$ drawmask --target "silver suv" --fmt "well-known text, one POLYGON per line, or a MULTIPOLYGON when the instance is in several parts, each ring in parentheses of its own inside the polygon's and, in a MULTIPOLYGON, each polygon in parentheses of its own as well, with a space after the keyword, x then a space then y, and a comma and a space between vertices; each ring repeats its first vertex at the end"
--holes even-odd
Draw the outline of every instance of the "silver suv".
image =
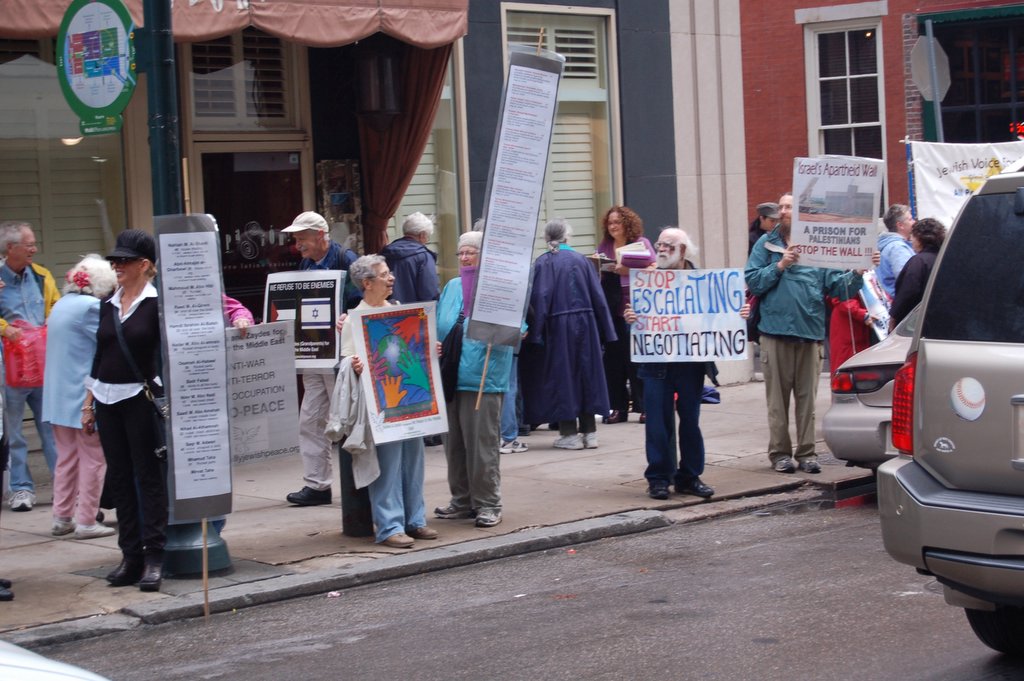
POLYGON ((878 491, 881 526, 885 548, 894 559, 916 567, 921 574, 934 575, 943 586, 947 603, 963 608, 976 635, 991 648, 1008 654, 1024 655, 1024 172, 996 174, 964 205, 939 255, 922 303, 923 314, 912 340, 906 362, 897 373, 893 390, 892 443, 901 454, 878 468, 878 491))

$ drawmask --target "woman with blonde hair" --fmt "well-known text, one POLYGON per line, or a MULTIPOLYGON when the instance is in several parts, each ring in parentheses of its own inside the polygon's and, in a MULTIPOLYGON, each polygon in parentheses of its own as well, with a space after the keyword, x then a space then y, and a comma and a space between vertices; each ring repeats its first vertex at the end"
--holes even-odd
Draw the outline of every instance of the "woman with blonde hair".
POLYGON ((110 299, 101 305, 97 335, 97 344, 82 411, 82 426, 86 429, 97 425, 108 467, 106 483, 117 510, 118 526, 118 543, 122 553, 121 563, 105 577, 115 587, 138 584, 141 591, 158 591, 161 584, 168 512, 168 493, 166 483, 166 455, 158 429, 152 396, 162 397, 164 393, 160 380, 161 340, 157 290, 150 281, 155 274, 156 244, 152 236, 140 229, 127 229, 118 235, 115 249, 106 257, 115 271, 118 287, 110 299))
POLYGON ((74 532, 75 539, 88 539, 112 535, 116 531, 96 521, 106 468, 103 450, 93 423, 84 427, 81 418, 84 394, 83 389, 96 348, 96 333, 99 323, 101 300, 109 296, 116 284, 115 274, 109 263, 99 255, 89 254, 67 272, 61 298, 55 304, 47 321, 46 355, 42 412, 42 420, 52 425, 58 458, 54 473, 52 534, 57 537, 74 532))

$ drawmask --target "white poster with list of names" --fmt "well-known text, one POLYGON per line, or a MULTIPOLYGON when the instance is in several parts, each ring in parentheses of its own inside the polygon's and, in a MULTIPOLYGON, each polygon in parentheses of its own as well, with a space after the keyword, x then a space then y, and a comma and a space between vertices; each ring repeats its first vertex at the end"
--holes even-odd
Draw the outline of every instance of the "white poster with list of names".
POLYGON ((231 494, 231 458, 229 447, 230 436, 226 406, 227 374, 224 320, 218 251, 218 234, 214 231, 159 234, 160 286, 168 366, 164 368, 171 408, 170 443, 172 447, 173 485, 176 500, 231 494))
POLYGON ((511 52, 503 109, 493 151, 485 211, 485 224, 480 261, 467 335, 482 342, 517 345, 528 299, 534 247, 559 86, 564 60, 561 56, 550 53, 538 54, 516 50, 511 52))

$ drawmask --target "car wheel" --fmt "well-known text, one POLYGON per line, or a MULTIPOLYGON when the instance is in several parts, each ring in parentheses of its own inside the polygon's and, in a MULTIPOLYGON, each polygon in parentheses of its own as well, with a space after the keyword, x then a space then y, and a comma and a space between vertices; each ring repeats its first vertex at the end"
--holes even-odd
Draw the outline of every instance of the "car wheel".
POLYGON ((996 651, 1015 656, 1024 656, 1024 609, 1013 607, 1001 607, 993 611, 985 611, 973 609, 965 609, 965 614, 976 636, 985 644, 996 651))

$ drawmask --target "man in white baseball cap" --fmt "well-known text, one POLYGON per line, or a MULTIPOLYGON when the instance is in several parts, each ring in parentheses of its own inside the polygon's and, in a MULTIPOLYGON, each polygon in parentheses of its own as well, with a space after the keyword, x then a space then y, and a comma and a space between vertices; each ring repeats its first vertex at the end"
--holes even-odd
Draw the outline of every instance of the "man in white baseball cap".
MULTIPOLYGON (((299 415, 299 447, 304 469, 302 490, 286 495, 287 502, 301 506, 331 504, 332 461, 333 443, 324 435, 331 396, 334 390, 335 374, 333 369, 317 373, 313 370, 303 370, 302 377, 304 392, 299 415)), ((296 249, 302 257, 299 270, 338 270, 347 271, 349 266, 358 256, 330 238, 328 222, 314 210, 299 214, 290 226, 281 230, 294 236, 296 249)), ((343 293, 343 308, 350 301, 343 293)))

